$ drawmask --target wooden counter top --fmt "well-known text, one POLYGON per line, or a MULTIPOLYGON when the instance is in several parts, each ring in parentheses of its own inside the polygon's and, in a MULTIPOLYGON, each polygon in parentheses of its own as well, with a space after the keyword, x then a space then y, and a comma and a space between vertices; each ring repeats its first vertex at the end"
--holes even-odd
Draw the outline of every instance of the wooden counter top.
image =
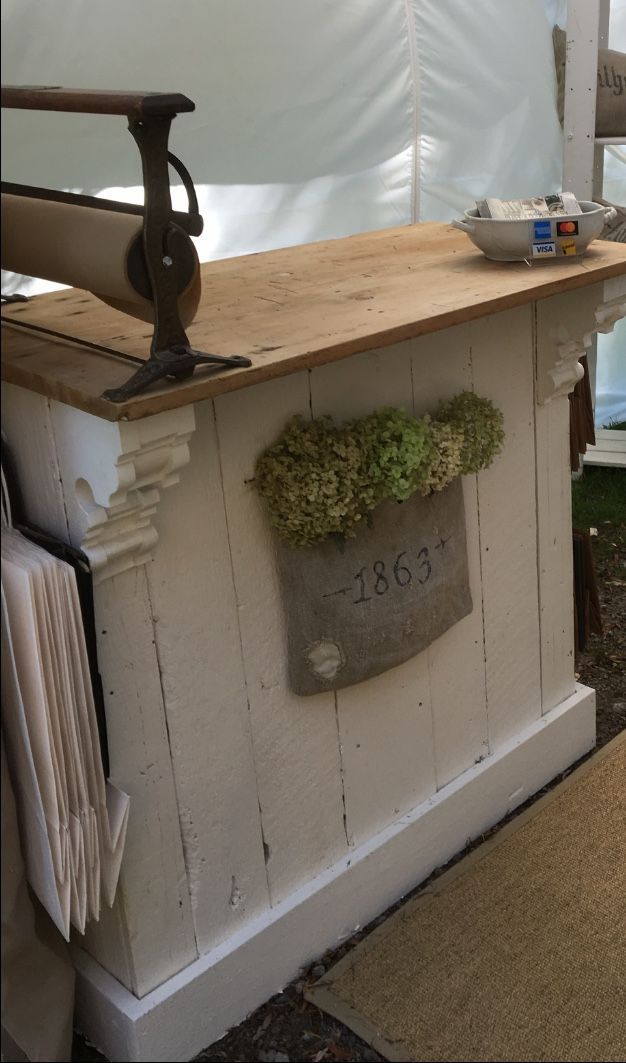
POLYGON ((582 260, 555 260, 530 267, 524 263, 498 263, 487 260, 463 234, 444 224, 426 223, 208 263, 202 267, 203 294, 199 312, 188 332, 193 347, 210 353, 247 355, 253 362, 251 368, 217 372, 201 367, 188 382, 153 389, 120 405, 102 399, 103 390, 120 385, 135 367, 116 356, 80 346, 85 341, 139 358, 146 358, 151 336, 149 326, 112 310, 87 292, 71 289, 35 297, 31 301, 3 307, 3 379, 110 420, 137 419, 372 349, 379 348, 626 273, 626 245, 595 241, 582 260), (20 327, 20 322, 67 334, 73 341, 55 338, 20 327))

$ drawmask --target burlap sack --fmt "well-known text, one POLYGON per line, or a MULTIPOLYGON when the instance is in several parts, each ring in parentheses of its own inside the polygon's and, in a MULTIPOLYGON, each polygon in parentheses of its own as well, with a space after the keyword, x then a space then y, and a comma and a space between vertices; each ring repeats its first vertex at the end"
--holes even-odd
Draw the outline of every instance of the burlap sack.
POLYGON ((311 548, 297 549, 277 540, 277 556, 287 630, 289 686, 300 696, 348 686, 390 669, 418 653, 472 610, 468 576, 462 483, 459 477, 448 488, 425 499, 416 493, 403 504, 388 502, 375 509, 372 527, 363 526, 354 540, 348 540, 342 551, 331 540, 311 548))
MULTIPOLYGON (((599 49, 597 72, 596 122, 596 137, 626 137, 626 53, 605 49, 599 49)), ((565 74, 566 58, 566 32, 556 25, 553 30, 553 41, 557 80, 557 105, 560 122, 563 126, 564 116, 565 74)))
POLYGON ((626 243, 626 207, 612 203, 598 196, 594 196, 594 201, 605 207, 613 207, 616 212, 615 217, 610 221, 606 222, 602 233, 600 239, 615 242, 626 243))

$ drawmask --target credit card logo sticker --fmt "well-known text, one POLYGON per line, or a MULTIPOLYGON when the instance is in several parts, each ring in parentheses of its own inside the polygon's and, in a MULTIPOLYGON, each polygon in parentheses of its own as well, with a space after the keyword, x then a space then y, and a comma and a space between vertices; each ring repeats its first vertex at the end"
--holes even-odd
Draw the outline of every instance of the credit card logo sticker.
POLYGON ((561 250, 564 255, 577 255, 576 241, 572 239, 573 240, 566 240, 560 241, 560 246, 561 250))
POLYGON ((532 247, 533 257, 552 257, 556 255, 556 246, 554 242, 543 242, 539 243, 533 243, 532 247))
POLYGON ((557 236, 575 236, 579 234, 578 221, 568 220, 557 222, 557 236))
POLYGON ((549 220, 535 221, 533 230, 534 234, 534 241, 550 240, 552 235, 551 230, 551 224, 549 220))

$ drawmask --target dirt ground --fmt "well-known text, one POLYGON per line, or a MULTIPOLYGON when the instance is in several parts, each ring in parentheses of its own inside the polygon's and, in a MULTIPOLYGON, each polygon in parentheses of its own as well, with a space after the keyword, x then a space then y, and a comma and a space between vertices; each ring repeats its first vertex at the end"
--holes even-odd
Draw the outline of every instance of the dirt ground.
MULTIPOLYGON (((198 1055, 196 1061, 216 1062, 255 1061, 262 1063, 286 1063, 298 1061, 375 1061, 383 1058, 343 1025, 304 1000, 303 991, 306 985, 315 981, 355 944, 388 916, 387 912, 340 947, 323 955, 294 982, 257 1010, 221 1040, 198 1055)), ((626 490, 624 492, 624 521, 605 521, 600 524, 593 545, 604 632, 603 636, 592 636, 577 664, 578 681, 596 689, 598 746, 602 746, 626 727, 626 490)), ((103 1058, 77 1037, 74 1057, 75 1061, 95 1061, 103 1058)), ((472 842, 452 863, 483 841, 485 836, 472 842)), ((547 787, 517 811, 515 815, 551 787, 547 787)), ((445 868, 439 868, 431 875, 427 882, 440 875, 445 868)), ((552 782, 553 786, 567 775, 569 771, 552 782)), ((416 892, 427 884, 422 883, 416 892)))
POLYGON ((584 653, 580 655, 577 666, 580 682, 596 689, 597 713, 597 745, 602 746, 626 727, 626 473, 624 473, 624 521, 620 526, 607 522, 598 527, 598 546, 594 548, 595 564, 603 627, 603 636, 592 635, 584 653))

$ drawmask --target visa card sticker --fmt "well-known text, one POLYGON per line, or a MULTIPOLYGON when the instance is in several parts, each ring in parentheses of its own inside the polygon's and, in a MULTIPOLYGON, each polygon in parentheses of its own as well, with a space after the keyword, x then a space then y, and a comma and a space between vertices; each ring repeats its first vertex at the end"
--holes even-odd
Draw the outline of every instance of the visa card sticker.
POLYGON ((552 236, 551 225, 550 220, 541 220, 533 222, 533 237, 535 242, 544 241, 550 241, 552 236))
POLYGON ((577 253, 576 241, 572 239, 573 240, 564 240, 560 241, 560 247, 562 254, 567 255, 576 255, 577 253))
POLYGON ((552 257, 556 256, 556 246, 554 242, 543 242, 539 243, 533 243, 532 250, 533 257, 552 257))
POLYGON ((578 235, 579 231, 578 225, 578 221, 572 220, 568 220, 566 221, 557 221, 557 235, 560 236, 570 236, 569 237, 578 235))

